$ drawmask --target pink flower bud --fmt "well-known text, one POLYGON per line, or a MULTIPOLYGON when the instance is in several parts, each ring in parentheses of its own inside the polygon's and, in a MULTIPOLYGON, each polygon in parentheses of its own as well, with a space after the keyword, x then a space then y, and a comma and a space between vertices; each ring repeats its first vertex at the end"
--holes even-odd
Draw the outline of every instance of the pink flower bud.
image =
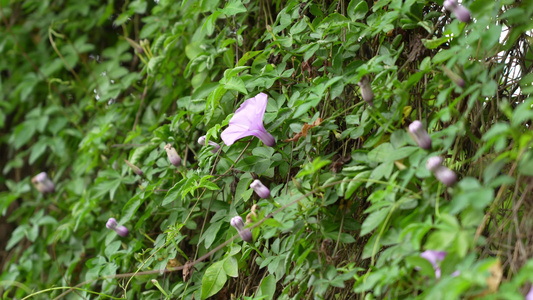
POLYGON ((457 3, 456 0, 445 0, 443 4, 444 7, 455 15, 456 18, 462 22, 466 22, 464 23, 470 22, 471 18, 471 16, 469 10, 463 6, 457 3))
POLYGON ((445 0, 443 4, 444 8, 450 11, 452 11, 456 9, 458 4, 455 0, 445 0))
POLYGON ((471 17, 470 13, 468 9, 461 5, 458 5, 456 9, 453 12, 458 20, 459 20, 466 23, 470 22, 471 18, 471 17))
POLYGON ((429 171, 434 172, 437 168, 441 166, 443 162, 443 158, 439 156, 433 156, 428 159, 426 163, 426 167, 429 171))
POLYGON ((265 185, 264 186, 260 180, 256 179, 250 185, 250 186, 255 192, 259 197, 265 199, 270 197, 270 191, 265 185))
POLYGON ((446 185, 447 186, 451 186, 456 182, 457 178, 456 173, 444 166, 439 166, 434 172, 435 177, 442 183, 446 185))
POLYGON ((358 83, 358 84, 361 89, 361 93, 363 100, 369 104, 371 106, 373 106, 373 102, 374 96, 371 86, 371 85, 367 76, 363 76, 359 82, 358 83))
POLYGON ((409 132, 410 134, 418 145, 422 148, 426 150, 432 149, 431 148, 432 142, 430 137, 427 132, 423 127, 421 122, 417 120, 414 120, 409 126, 409 132))
POLYGON ((181 159, 176 150, 171 144, 167 144, 164 148, 167 153, 169 159, 172 165, 179 167, 181 163, 181 159))
POLYGON ((129 231, 126 227, 121 225, 114 229, 117 234, 122 237, 126 237, 129 233, 129 231))
POLYGON ((42 172, 32 178, 31 180, 34 185, 38 191, 44 194, 54 192, 55 188, 55 186, 53 182, 49 179, 46 172, 42 172))
MULTIPOLYGON (((214 149, 210 151, 213 153, 217 153, 220 148, 220 145, 215 142, 211 141, 209 141, 208 144, 209 146, 213 146, 214 148, 214 149)), ((202 136, 198 139, 198 143, 203 146, 206 146, 205 142, 206 140, 206 135, 202 136)))
POLYGON ((128 160, 124 159, 125 163, 131 168, 134 173, 140 176, 143 174, 142 170, 138 167, 129 162, 128 160))
POLYGON ((109 218, 106 224, 106 226, 109 230, 110 229, 114 230, 117 226, 118 224, 115 218, 109 218))
POLYGON ((431 171, 434 175, 439 181, 447 186, 452 186, 456 182, 457 178, 456 173, 444 166, 442 166, 443 161, 442 157, 435 156, 428 159, 426 163, 426 168, 431 171))
POLYGON ((240 236, 244 241, 248 242, 252 242, 252 234, 250 230, 244 228, 245 225, 242 218, 240 216, 236 216, 231 219, 230 223, 238 232, 240 236))

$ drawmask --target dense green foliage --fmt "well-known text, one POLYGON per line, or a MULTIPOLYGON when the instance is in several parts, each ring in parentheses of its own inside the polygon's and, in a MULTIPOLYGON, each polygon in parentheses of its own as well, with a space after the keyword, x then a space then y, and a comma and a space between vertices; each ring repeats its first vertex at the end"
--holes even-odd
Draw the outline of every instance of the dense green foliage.
POLYGON ((449 299, 473 297, 523 299, 533 281, 533 191, 533 97, 533 2, 525 1, 463 0, 462 5, 470 10, 472 21, 466 24, 444 9, 442 0, 314 1, 308 0, 203 0, 199 1, 147 0, 0 0, 0 96, 0 215, 0 294, 3 299, 20 299, 29 295, 38 299, 118 299, 449 299), (273 148, 250 135, 227 147, 219 138, 236 110, 245 100, 263 92, 269 96, 263 125, 277 140, 273 148), (425 166, 428 157, 443 156, 443 164, 457 174, 457 183, 445 186, 425 166), (431 136, 432 149, 420 149, 406 130, 414 120, 420 120, 431 136), (237 215, 249 220, 254 242, 243 242, 229 221, 237 215), (44 170, 55 184, 55 192, 42 194, 32 184, 32 178, 44 170), (439 269, 419 254, 428 249, 448 252, 439 269), (249 186, 258 177, 270 190, 272 199, 260 199, 249 186), (125 238, 105 226, 111 216, 130 230, 125 238), (180 167, 171 165, 164 148, 169 142, 183 159, 180 167), (374 93, 373 106, 362 98, 360 83, 367 78, 374 93), (223 146, 218 152, 196 142, 202 136, 223 146), (125 158, 144 172, 140 177, 125 163, 125 158))

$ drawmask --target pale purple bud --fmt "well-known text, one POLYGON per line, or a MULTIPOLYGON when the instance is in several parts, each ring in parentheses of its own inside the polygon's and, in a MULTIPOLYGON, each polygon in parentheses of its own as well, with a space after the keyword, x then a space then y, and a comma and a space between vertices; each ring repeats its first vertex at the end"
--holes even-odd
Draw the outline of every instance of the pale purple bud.
POLYGON ((464 88, 465 84, 465 80, 464 79, 459 77, 458 79, 454 80, 455 83, 462 88, 464 88))
POLYGON ((466 22, 464 23, 470 22, 471 18, 471 16, 469 10, 463 6, 457 3, 457 1, 453 0, 445 0, 443 4, 444 7, 455 15, 456 18, 462 22, 466 22))
POLYGON ((171 144, 167 144, 164 148, 167 153, 169 159, 172 165, 179 167, 181 163, 181 159, 176 150, 171 144))
POLYGON ((129 162, 128 160, 124 159, 125 163, 131 168, 134 173, 140 176, 143 174, 142 170, 138 167, 129 162))
POLYGON ((244 228, 245 225, 242 218, 240 216, 236 216, 231 219, 230 223, 238 232, 240 236, 244 241, 248 242, 252 242, 252 234, 250 230, 244 228))
POLYGON ((244 240, 246 242, 251 243, 253 240, 251 231, 249 229, 245 229, 243 230, 238 232, 242 240, 244 240))
POLYGON ((53 182, 49 179, 46 172, 41 172, 32 178, 31 180, 34 185, 39 191, 40 192, 44 194, 54 192, 55 188, 55 186, 53 182))
POLYGON ((122 237, 126 237, 129 233, 129 231, 126 227, 121 225, 114 229, 117 234, 122 237))
POLYGON ((429 171, 434 172, 437 168, 441 166, 443 162, 443 158, 439 156, 433 156, 428 159, 426 163, 426 167, 429 171))
POLYGON ((431 171, 434 175, 439 181, 447 186, 452 186, 456 182, 457 178, 455 172, 442 165, 443 161, 443 158, 439 156, 435 156, 428 159, 426 163, 426 168, 431 171))
POLYGON ((435 177, 442 183, 446 185, 447 186, 451 186, 456 182, 457 178, 456 173, 444 166, 439 166, 434 172, 435 177))
POLYGON ((416 120, 409 125, 409 132, 410 134, 418 145, 422 148, 426 150, 432 149, 431 148, 432 142, 430 137, 420 121, 416 120))
MULTIPOLYGON (((209 146, 213 146, 214 148, 214 149, 210 151, 213 153, 217 153, 220 148, 220 145, 215 142, 211 141, 209 141, 208 144, 209 146)), ((198 139, 198 143, 203 146, 206 146, 205 140, 206 141, 206 135, 202 136, 198 139)))
POLYGON ((444 8, 448 10, 453 12, 457 7, 458 3, 454 0, 445 0, 443 4, 444 8))
POLYGON ((270 197, 270 191, 265 185, 264 186, 260 180, 256 179, 250 185, 250 186, 255 192, 259 197, 265 199, 270 197))
POLYGON ((118 224, 115 218, 109 218, 106 224, 106 226, 108 229, 112 229, 114 230, 117 226, 118 224))
POLYGON ((230 225, 237 229, 237 231, 239 231, 243 229, 245 225, 243 220, 242 217, 238 216, 234 216, 230 221, 230 225))
POLYGON ((373 106, 373 102, 374 96, 371 86, 371 85, 367 76, 363 76, 359 82, 358 83, 358 84, 361 89, 361 93, 363 100, 369 104, 371 106, 373 106))
POLYGON ((471 18, 471 17, 470 13, 468 9, 461 5, 458 5, 456 9, 453 12, 457 19, 461 21, 466 23, 470 22, 471 18))

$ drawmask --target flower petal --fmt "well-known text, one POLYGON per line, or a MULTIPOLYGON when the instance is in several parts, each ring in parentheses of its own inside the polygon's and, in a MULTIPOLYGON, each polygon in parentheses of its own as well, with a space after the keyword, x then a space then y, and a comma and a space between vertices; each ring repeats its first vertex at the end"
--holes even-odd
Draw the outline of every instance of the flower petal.
POLYGON ((252 135, 248 127, 246 127, 240 124, 232 124, 221 133, 221 137, 223 141, 227 146, 232 145, 235 141, 245 137, 248 136, 252 135))
POLYGON ((265 93, 260 93, 254 97, 246 100, 237 110, 231 120, 230 120, 228 128, 222 132, 221 137, 226 145, 232 145, 237 140, 252 135, 257 137, 268 146, 275 146, 275 138, 269 133, 265 129, 263 125, 263 119, 269 97, 265 93))

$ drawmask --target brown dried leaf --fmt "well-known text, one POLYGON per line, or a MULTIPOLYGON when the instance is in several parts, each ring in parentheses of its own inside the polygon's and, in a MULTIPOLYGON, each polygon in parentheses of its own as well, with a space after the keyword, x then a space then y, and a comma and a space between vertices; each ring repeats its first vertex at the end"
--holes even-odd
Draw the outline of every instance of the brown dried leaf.
POLYGON ((189 280, 192 275, 194 269, 192 268, 194 267, 191 261, 187 261, 184 266, 183 271, 183 281, 185 282, 189 280))
POLYGON ((292 138, 284 140, 284 142, 293 142, 291 141, 297 142, 302 136, 305 137, 307 136, 309 130, 314 127, 319 126, 323 121, 323 119, 321 118, 317 118, 313 123, 313 124, 304 123, 301 132, 295 134, 292 138))

